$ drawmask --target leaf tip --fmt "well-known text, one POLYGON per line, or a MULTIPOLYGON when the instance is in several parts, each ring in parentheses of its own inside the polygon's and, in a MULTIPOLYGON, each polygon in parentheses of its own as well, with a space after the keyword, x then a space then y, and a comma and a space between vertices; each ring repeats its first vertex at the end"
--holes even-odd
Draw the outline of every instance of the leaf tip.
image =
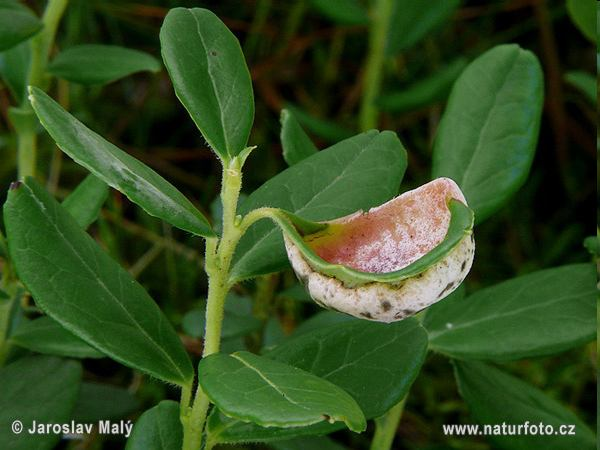
POLYGON ((9 190, 12 191, 19 189, 22 185, 23 183, 20 181, 14 181, 16 182, 12 182, 9 187, 9 190))

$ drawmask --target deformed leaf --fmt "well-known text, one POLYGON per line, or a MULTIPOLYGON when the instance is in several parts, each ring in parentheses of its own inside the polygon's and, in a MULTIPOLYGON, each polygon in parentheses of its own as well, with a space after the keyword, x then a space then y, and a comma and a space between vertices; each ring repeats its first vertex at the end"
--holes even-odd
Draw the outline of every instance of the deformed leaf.
POLYGON ((528 426, 528 432, 522 430, 521 434, 503 434, 499 429, 488 437, 500 448, 511 450, 529 450, 533 449, 556 450, 572 449, 591 450, 596 449, 596 440, 592 431, 573 413, 538 389, 493 367, 480 362, 455 362, 455 373, 460 393, 468 405, 472 415, 479 423, 491 425, 491 429, 498 428, 504 423, 513 426, 528 426), (544 425, 544 431, 540 430, 540 424, 544 425), (559 434, 560 429, 566 434, 559 434), (535 433, 532 427, 537 427, 535 433))
MULTIPOLYGON (((394 133, 389 131, 379 132, 372 130, 341 142, 317 153, 287 169, 268 181, 250 195, 240 206, 240 213, 244 214, 258 207, 265 206, 280 208, 310 220, 328 220, 381 204, 396 195, 406 167, 406 151, 394 133)), ((287 266, 287 259, 281 233, 269 221, 262 221, 252 226, 241 239, 233 261, 232 279, 237 281, 280 270, 287 266)))
POLYGON ((256 423, 262 426, 301 427, 324 421, 336 422, 341 420, 353 431, 361 433, 366 427, 364 415, 352 397, 343 390, 331 383, 314 375, 289 365, 245 352, 238 352, 231 355, 214 354, 202 359, 199 365, 199 382, 203 390, 208 396, 225 414, 243 421, 256 423))
POLYGON ((175 402, 166 399, 147 411, 138 419, 127 442, 125 450, 170 450, 181 449, 183 444, 183 431, 179 416, 179 405, 175 402))
POLYGON ((534 54, 515 45, 500 45, 488 51, 467 66, 454 85, 435 140, 433 155, 433 174, 435 178, 444 176, 454 179, 464 193, 468 203, 475 213, 476 222, 481 222, 506 203, 511 196, 521 187, 527 178, 536 148, 543 100, 543 75, 538 61, 534 54))
POLYGON ((85 229, 94 222, 97 218, 101 208, 108 196, 108 185, 95 176, 90 174, 86 177, 68 197, 63 201, 62 205, 75 219, 79 223, 81 227, 85 229))
POLYGON ((11 341, 20 346, 39 353, 68 357, 83 358, 100 358, 105 357, 105 355, 89 345, 78 337, 65 329, 56 321, 46 316, 21 324, 10 337, 11 341))
POLYGON ((283 109, 280 116, 281 128, 280 137, 283 149, 283 156, 288 165, 291 166, 316 153, 318 150, 304 131, 292 113, 288 109, 283 109))
POLYGON ((55 76, 69 81, 86 85, 105 84, 112 82, 138 72, 146 71, 153 72, 158 72, 161 67, 159 61, 149 54, 136 50, 118 46, 91 44, 74 46, 61 51, 57 55, 48 66, 48 71, 55 76))
POLYGON ((214 234, 207 220, 182 193, 152 169, 110 143, 78 121, 40 89, 31 86, 30 91, 31 104, 42 124, 60 148, 78 163, 109 185, 123 193, 135 203, 142 207, 146 212, 184 230, 200 236, 213 236, 214 234))
POLYGON ((209 10, 198 8, 189 9, 181 8, 174 8, 166 15, 160 34, 161 50, 164 61, 172 80, 176 95, 187 110, 208 143, 224 161, 239 154, 246 146, 254 118, 254 104, 252 86, 249 72, 238 40, 216 15, 209 10))
MULTIPOLYGON (((414 318, 388 325, 372 322, 360 321, 351 318, 345 322, 323 327, 286 340, 265 356, 310 372, 340 387, 354 398, 365 414, 367 420, 382 415, 405 395, 419 372, 427 351, 427 337, 424 330, 414 318)), ((212 441, 222 443, 238 443, 252 441, 264 442, 294 437, 328 433, 340 428, 337 424, 320 423, 306 427, 292 428, 263 427, 227 418, 216 410, 211 415, 207 424, 212 441)))
POLYGON ((31 434, 25 431, 32 427, 34 421, 41 424, 52 423, 68 423, 75 403, 81 382, 82 370, 79 362, 48 356, 30 356, 18 360, 0 369, 0 439, 0 448, 14 450, 50 450, 60 441, 60 434, 31 434), (16 434, 10 430, 14 420, 19 420, 23 427, 23 432, 16 434))
POLYGON ((32 11, 18 1, 12 0, 0 0, 0 51, 6 50, 26 40, 38 32, 42 29, 42 22, 34 15, 32 11))
POLYGON ((596 272, 593 264, 575 264, 540 271, 512 279, 479 291, 466 298, 449 298, 428 315, 424 323, 428 331, 431 349, 456 357, 487 360, 508 360, 556 353, 593 340, 596 334, 596 272))
POLYGON ((173 328, 156 304, 136 281, 101 249, 98 245, 56 201, 32 179, 28 178, 25 183, 16 183, 9 192, 4 211, 10 253, 20 279, 31 293, 38 306, 65 328, 113 359, 171 383, 186 386, 192 382, 193 370, 188 356, 173 328))

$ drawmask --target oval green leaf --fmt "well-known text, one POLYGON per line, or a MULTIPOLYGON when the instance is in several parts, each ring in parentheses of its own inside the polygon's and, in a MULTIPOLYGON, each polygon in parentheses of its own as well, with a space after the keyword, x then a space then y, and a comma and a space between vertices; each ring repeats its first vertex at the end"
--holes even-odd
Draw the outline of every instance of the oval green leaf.
POLYGON ((216 15, 209 10, 198 8, 189 9, 181 8, 173 8, 166 16, 160 32, 161 52, 173 84, 177 96, 188 112, 208 143, 224 162, 237 155, 246 147, 254 117, 254 104, 251 78, 238 40, 216 15))
POLYGON ((433 178, 445 176, 455 180, 463 192, 479 223, 501 207, 520 188, 527 178, 536 148, 543 100, 543 75, 538 61, 534 54, 515 45, 502 45, 489 50, 470 64, 463 72, 454 85, 435 140, 433 155, 433 178))
POLYGON ((176 402, 165 400, 147 411, 138 419, 128 440, 125 449, 128 450, 175 450, 181 449, 183 444, 183 431, 179 416, 179 406, 176 402))
POLYGON ((181 229, 200 236, 215 236, 207 220, 182 193, 153 170, 107 141, 77 120, 40 89, 31 86, 30 91, 31 104, 41 122, 61 150, 110 186, 120 191, 149 214, 159 218, 181 229))
POLYGON ((491 360, 508 360, 556 353, 593 340, 596 335, 596 270, 592 264, 575 264, 541 271, 515 278, 477 292, 466 298, 454 297, 443 300, 429 312, 424 323, 428 331, 431 349, 460 358, 491 360))
POLYGON ((191 362, 173 328, 156 304, 136 281, 101 249, 98 245, 56 201, 30 177, 25 183, 18 183, 9 192, 4 211, 10 253, 20 279, 31 293, 37 305, 65 328, 108 356, 124 364, 150 374, 161 380, 188 387, 193 377, 191 362))
POLYGON ((292 113, 288 109, 283 109, 280 116, 281 128, 280 138, 283 150, 283 157, 289 166, 291 166, 314 154, 319 151, 304 131, 292 113))
POLYGON ((91 44, 87 45, 78 45, 61 51, 48 66, 48 71, 55 76, 73 82, 85 85, 106 84, 138 72, 146 71, 153 72, 158 72, 161 66, 158 60, 149 54, 136 50, 118 46, 91 44))
POLYGON ((10 337, 11 341, 20 346, 39 353, 68 357, 83 358, 100 358, 105 357, 105 355, 62 327, 59 323, 49 317, 42 317, 31 321, 23 323, 15 331, 10 337))
POLYGON ((364 431, 366 427, 365 417, 353 398, 343 390, 333 384, 307 372, 288 365, 246 352, 238 352, 231 355, 215 354, 202 359, 199 364, 199 383, 203 390, 218 408, 229 416, 247 422, 252 422, 265 427, 301 427, 325 421, 334 422, 340 421, 345 423, 348 428, 356 432, 364 431))
POLYGON ((0 0, 0 51, 7 50, 28 39, 42 29, 42 22, 34 15, 32 11, 19 2, 12 0, 0 0))
MULTIPOLYGON (((240 213, 244 214, 258 207, 267 206, 280 208, 310 220, 329 220, 346 215, 361 209, 365 209, 382 204, 396 195, 406 168, 406 151, 394 133, 389 131, 379 132, 372 130, 341 142, 317 153, 287 169, 264 184, 247 198, 240 207, 240 213)), ((262 221, 253 225, 241 239, 233 261, 232 279, 237 281, 284 269, 288 264, 283 239, 271 222, 262 221)))
POLYGON ((69 194, 61 204, 75 219, 83 229, 87 229, 98 217, 102 206, 107 199, 109 190, 107 184, 95 176, 90 174, 80 183, 74 191, 69 194))
POLYGON ((26 431, 32 427, 34 421, 41 424, 52 423, 68 423, 79 391, 82 374, 81 365, 77 362, 49 356, 30 356, 16 361, 0 369, 0 435, 0 448, 14 450, 51 450, 60 440, 60 434, 31 434, 26 431), (24 431, 18 435, 11 431, 11 424, 17 419, 21 421, 24 431))
POLYGON ((538 389, 522 381, 495 368, 480 362, 472 361, 468 362, 455 362, 455 373, 460 393, 468 405, 472 416, 480 423, 500 427, 504 423, 518 426, 528 424, 530 432, 532 426, 538 426, 537 434, 505 435, 498 434, 488 437, 500 448, 511 450, 528 450, 533 449, 556 450, 572 449, 591 450, 596 449, 596 440, 592 431, 573 413, 538 389), (552 426, 556 434, 540 433, 539 426, 540 422, 545 426, 552 426), (561 425, 567 433, 573 431, 575 435, 558 435, 561 425))
MULTIPOLYGON (((350 320, 302 334, 285 341, 265 356, 305 370, 340 387, 354 398, 365 414, 366 419, 371 419, 382 415, 405 396, 420 370, 427 352, 427 334, 416 319, 412 318, 390 324, 362 321, 350 318, 350 320)), ((305 435, 325 434, 337 430, 339 426, 323 423, 301 428, 266 428, 229 419, 215 411, 210 418, 208 424, 211 441, 222 443, 238 443, 252 441, 269 441, 305 435)))

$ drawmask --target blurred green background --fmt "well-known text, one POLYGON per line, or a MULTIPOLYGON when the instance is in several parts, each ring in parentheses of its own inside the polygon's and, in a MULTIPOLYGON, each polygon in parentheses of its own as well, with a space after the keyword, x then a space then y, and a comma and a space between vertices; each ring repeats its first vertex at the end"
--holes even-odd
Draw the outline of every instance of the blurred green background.
MULTIPOLYGON (((431 145, 450 87, 464 65, 488 49, 502 43, 516 43, 536 53, 544 68, 546 95, 538 148, 529 180, 507 206, 476 229, 477 250, 475 263, 466 283, 468 291, 538 269, 591 259, 582 244, 584 237, 595 234, 597 140, 596 135, 596 47, 575 25, 564 0, 502 0, 494 1, 464 1, 407 47, 384 59, 377 128, 395 130, 408 150, 409 164, 401 192, 430 181, 431 145)), ((302 0, 173 1, 71 0, 58 32, 57 44, 60 49, 83 43, 115 44, 146 51, 160 59, 159 29, 167 10, 175 6, 206 7, 216 13, 239 38, 251 71, 256 101, 256 116, 250 144, 259 146, 245 166, 244 191, 249 192, 286 167, 279 142, 279 114, 282 107, 290 106, 320 149, 361 130, 359 115, 365 63, 369 55, 368 27, 347 10, 323 7, 329 2, 302 0)), ((174 94, 165 69, 157 74, 141 73, 102 87, 87 87, 63 81, 53 83, 50 94, 93 129, 152 167, 176 185, 210 217, 218 213, 220 166, 174 94)), ((99 221, 90 229, 106 249, 139 279, 170 317, 192 353, 198 356, 201 343, 197 336, 189 336, 182 322, 185 313, 198 305, 207 291, 201 265, 202 243, 146 215, 116 191, 112 191, 99 221)), ((448 359, 431 354, 411 391, 396 442, 406 449, 486 449, 491 447, 483 438, 448 438, 442 435, 441 423, 471 423, 466 406, 459 397, 448 359)), ((595 343, 554 357, 525 360, 505 365, 508 370, 539 387, 573 410, 590 425, 596 421, 595 343)), ((298 292, 286 290, 295 282, 290 271, 238 286, 236 294, 257 298, 251 309, 264 326, 232 346, 244 345, 253 350, 274 343, 320 309, 298 292)), ((130 407, 132 417, 164 398, 176 398, 175 391, 105 359, 85 361, 86 379, 128 388, 139 403, 130 407)), ((41 134, 38 177, 61 199, 86 176, 85 171, 55 149, 47 135, 41 134)), ((8 89, 0 85, 0 198, 3 203, 8 184, 16 178, 15 137, 6 115, 12 101, 8 89)), ((64 448, 122 448, 122 440, 96 437, 86 443, 61 443, 64 448)), ((367 448, 371 429, 363 435, 336 432, 334 439, 352 449, 367 448)), ((43 12, 43 1, 26 1, 35 12, 43 12)), ((401 26, 394 33, 402 38, 401 26)))

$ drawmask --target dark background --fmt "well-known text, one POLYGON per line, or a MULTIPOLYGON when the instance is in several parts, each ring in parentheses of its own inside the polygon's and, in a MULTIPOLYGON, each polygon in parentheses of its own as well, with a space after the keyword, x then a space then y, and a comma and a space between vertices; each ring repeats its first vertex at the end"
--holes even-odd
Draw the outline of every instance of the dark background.
MULTIPOLYGON (((477 252, 474 267, 466 282, 469 291, 533 270, 591 259, 582 244, 584 237, 595 234, 596 187, 596 106, 563 79, 566 71, 580 70, 596 74, 596 48, 573 26, 562 1, 512 0, 503 1, 466 1, 449 20, 413 47, 386 61, 383 90, 399 89, 435 73, 437 69, 461 56, 471 60, 495 45, 512 41, 537 54, 545 73, 546 98, 537 152, 529 179, 512 201, 476 230, 477 252)), ((244 171, 244 192, 249 192, 286 167, 281 155, 279 112, 289 102, 309 113, 353 132, 359 132, 357 119, 361 93, 361 77, 367 50, 366 27, 336 25, 302 0, 180 1, 71 0, 56 40, 59 49, 82 43, 116 44, 143 50, 160 58, 159 29, 167 9, 177 6, 204 6, 215 12, 240 39, 252 75, 257 116, 249 144, 258 145, 244 171)), ((90 127, 145 162, 171 181, 208 214, 219 190, 220 165, 174 95, 165 69, 155 75, 141 73, 104 87, 87 88, 65 82, 53 84, 50 93, 90 127)), ((202 243, 147 216, 118 193, 112 190, 100 220, 91 231, 123 266, 140 270, 138 277, 181 331, 181 318, 206 292, 199 257, 202 243), (157 239, 167 240, 167 249, 156 254, 148 252, 157 239)), ((437 444, 466 449, 491 448, 482 438, 448 439, 441 434, 441 423, 470 423, 467 408, 458 395, 449 362, 443 357, 431 355, 412 389, 396 442, 409 449, 435 449, 437 444)), ((571 408, 590 425, 595 422, 595 343, 552 357, 509 363, 505 367, 571 408)), ((402 113, 381 113, 379 127, 396 131, 409 152, 409 164, 401 192, 430 180, 431 145, 444 105, 443 100, 402 113)), ((86 362, 86 379, 131 387, 144 410, 163 397, 175 397, 175 393, 108 360, 86 362)), ((87 173, 65 156, 61 157, 45 134, 41 136, 39 176, 58 197, 64 197, 87 173)), ((11 100, 7 89, 0 87, 0 201, 16 174, 14 137, 6 114, 11 100)), ((276 319, 284 334, 319 309, 315 306, 273 296, 267 315, 276 319)), ((289 273, 259 281, 275 292, 284 288, 293 276, 289 273)), ((339 432, 335 438, 353 448, 363 448, 370 435, 355 437, 339 432)), ((308 132, 321 149, 333 143, 330 139, 308 132)), ((238 289, 243 294, 254 294, 258 285, 249 282, 238 289)), ((187 337, 190 350, 198 352, 200 341, 187 337)), ((44 2, 28 1, 28 5, 41 14, 44 2)), ((121 442, 108 443, 103 448, 120 448, 121 442)), ((102 448, 98 441, 88 448, 102 448)))

